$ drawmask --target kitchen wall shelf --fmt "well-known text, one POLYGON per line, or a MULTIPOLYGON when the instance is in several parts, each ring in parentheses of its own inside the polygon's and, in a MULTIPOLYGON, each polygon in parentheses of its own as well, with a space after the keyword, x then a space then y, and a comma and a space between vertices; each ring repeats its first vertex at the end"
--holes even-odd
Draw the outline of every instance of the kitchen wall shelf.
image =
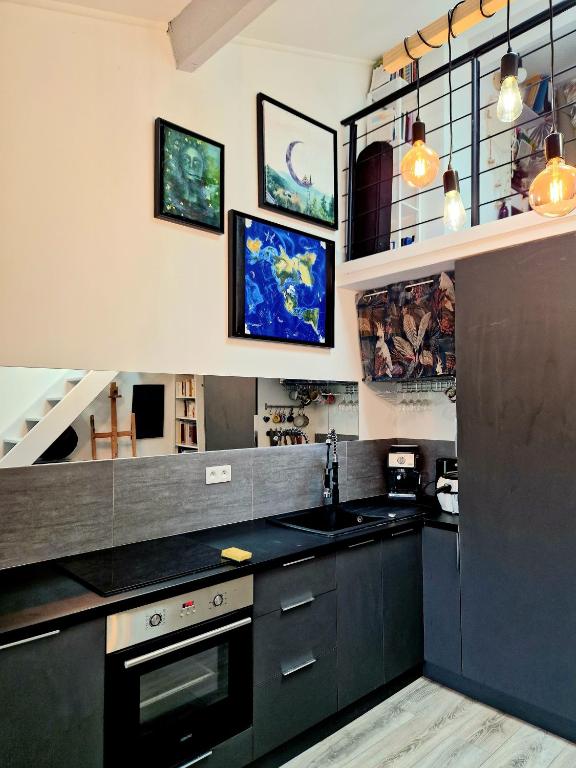
POLYGON ((440 393, 445 392, 451 388, 456 386, 456 378, 452 376, 442 376, 442 377, 408 380, 392 380, 386 381, 370 382, 369 386, 379 394, 385 395, 390 394, 425 393, 436 392, 440 393))

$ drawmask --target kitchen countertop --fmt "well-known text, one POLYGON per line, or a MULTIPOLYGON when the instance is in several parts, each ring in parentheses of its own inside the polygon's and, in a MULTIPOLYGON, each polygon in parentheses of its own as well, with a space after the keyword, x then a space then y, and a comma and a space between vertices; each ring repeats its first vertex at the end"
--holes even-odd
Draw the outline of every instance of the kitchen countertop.
MULTIPOLYGON (((222 549, 233 545, 253 552, 253 558, 245 564, 226 564, 210 570, 188 575, 108 597, 100 596, 70 576, 54 562, 49 562, 0 571, 0 642, 9 643, 33 634, 65 627, 78 622, 107 615, 192 590, 269 568, 296 557, 330 553, 341 548, 342 544, 368 537, 386 538, 399 530, 423 524, 458 531, 458 516, 447 515, 434 509, 414 505, 414 517, 393 521, 380 528, 371 528, 331 537, 271 524, 264 519, 227 525, 182 535, 200 543, 222 549)), ((358 509, 373 515, 386 513, 395 506, 382 497, 354 502, 358 509)))

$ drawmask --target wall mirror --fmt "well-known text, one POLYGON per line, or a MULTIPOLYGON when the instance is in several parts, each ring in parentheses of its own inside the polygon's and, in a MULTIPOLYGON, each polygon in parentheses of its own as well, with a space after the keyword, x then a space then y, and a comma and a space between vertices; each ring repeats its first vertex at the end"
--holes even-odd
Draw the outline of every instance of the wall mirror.
POLYGON ((335 428, 342 440, 358 440, 358 382, 340 382, 223 376, 205 376, 194 373, 154 373, 34 368, 2 367, 0 373, 0 469, 39 464, 150 456, 257 447, 273 447, 325 441, 328 430, 335 428))

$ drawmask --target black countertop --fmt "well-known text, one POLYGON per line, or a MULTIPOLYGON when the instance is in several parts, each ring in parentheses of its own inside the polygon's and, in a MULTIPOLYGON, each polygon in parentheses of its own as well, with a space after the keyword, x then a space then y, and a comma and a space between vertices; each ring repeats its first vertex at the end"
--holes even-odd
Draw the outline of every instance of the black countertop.
MULTIPOLYGON (((424 525, 458 531, 458 516, 452 516, 424 506, 414 506, 414 517, 391 522, 383 526, 331 537, 284 527, 261 520, 237 523, 186 534, 197 542, 221 549, 234 546, 249 550, 254 556, 245 564, 226 564, 210 570, 188 575, 108 597, 100 596, 74 579, 55 563, 51 562, 0 571, 0 637, 2 643, 11 642, 30 635, 63 627, 82 621, 107 615, 192 590, 272 567, 293 558, 318 554, 326 554, 341 548, 343 544, 369 537, 386 538, 401 529, 424 525)), ((394 507, 383 497, 358 502, 358 508, 371 515, 386 514, 394 507)))

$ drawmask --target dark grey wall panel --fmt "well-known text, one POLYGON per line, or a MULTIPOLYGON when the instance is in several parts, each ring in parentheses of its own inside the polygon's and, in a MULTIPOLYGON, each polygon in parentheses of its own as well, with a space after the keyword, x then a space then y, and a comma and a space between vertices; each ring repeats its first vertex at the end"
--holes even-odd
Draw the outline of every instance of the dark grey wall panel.
POLYGON ((249 520, 252 516, 252 472, 253 452, 249 450, 144 458, 136 461, 131 459, 117 460, 114 464, 114 545, 178 534, 236 521, 249 520), (206 485, 206 470, 207 466, 231 464, 231 482, 227 483, 206 485))
POLYGON ((571 234, 460 261, 455 269, 459 295, 457 322, 459 465, 463 655, 463 675, 551 712, 576 720, 576 676, 574 670, 574 639, 576 635, 576 556, 576 471, 576 409, 573 402, 576 389, 576 297, 576 235, 571 234))
POLYGON ((0 568, 4 568, 63 556, 73 552, 81 553, 112 546, 113 488, 112 461, 101 461, 4 469, 0 470, 0 568))
POLYGON ((204 389, 206 450, 212 451, 255 447, 254 417, 257 412, 257 379, 248 377, 218 376, 203 376, 204 389))
MULTIPOLYGON (((326 461, 326 445, 312 444, 303 446, 283 446, 255 451, 254 459, 254 518, 314 507, 322 504, 324 466, 326 461)), ((346 474, 346 448, 348 444, 341 444, 339 452, 340 467, 339 472, 341 496, 345 498, 346 474)))
POLYGON ((397 441, 392 439, 390 440, 364 440, 347 443, 347 480, 346 495, 342 499, 355 499, 375 496, 386 492, 385 476, 386 459, 390 445, 397 441))

